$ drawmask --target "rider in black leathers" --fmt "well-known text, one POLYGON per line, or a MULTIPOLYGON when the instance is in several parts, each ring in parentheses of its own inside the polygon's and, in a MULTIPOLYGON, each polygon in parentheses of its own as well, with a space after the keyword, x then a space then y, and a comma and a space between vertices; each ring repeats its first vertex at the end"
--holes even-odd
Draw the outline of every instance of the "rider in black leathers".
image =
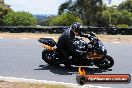
POLYGON ((75 35, 78 36, 88 38, 90 40, 92 39, 90 37, 92 36, 88 34, 88 35, 83 34, 80 28, 81 26, 81 24, 77 22, 75 23, 73 23, 70 28, 69 28, 63 32, 61 36, 59 38, 57 44, 57 48, 59 52, 60 52, 63 57, 62 58, 64 62, 65 65, 69 64, 70 55, 71 56, 72 56, 74 51, 73 46, 73 40, 75 39, 75 35))

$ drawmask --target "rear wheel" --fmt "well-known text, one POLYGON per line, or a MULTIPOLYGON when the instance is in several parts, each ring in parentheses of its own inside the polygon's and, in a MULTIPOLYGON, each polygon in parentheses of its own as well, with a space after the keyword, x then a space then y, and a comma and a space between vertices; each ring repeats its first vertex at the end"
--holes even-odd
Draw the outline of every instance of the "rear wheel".
POLYGON ((54 51, 49 51, 48 49, 44 49, 42 53, 42 58, 44 61, 50 65, 57 66, 59 65, 59 62, 55 60, 57 59, 53 58, 54 51))
POLYGON ((76 80, 78 84, 83 85, 85 84, 87 80, 86 79, 85 77, 80 75, 81 74, 77 74, 76 76, 76 80))
POLYGON ((108 55, 107 55, 103 57, 101 61, 96 61, 95 64, 96 66, 102 69, 106 69, 110 68, 114 65, 114 61, 112 57, 108 55))

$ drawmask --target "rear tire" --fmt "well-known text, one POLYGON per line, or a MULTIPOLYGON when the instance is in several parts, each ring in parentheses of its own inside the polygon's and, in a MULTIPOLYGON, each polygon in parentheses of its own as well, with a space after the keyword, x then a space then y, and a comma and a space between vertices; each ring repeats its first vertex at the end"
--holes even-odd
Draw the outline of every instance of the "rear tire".
POLYGON ((54 51, 49 51, 48 49, 44 49, 42 53, 42 59, 47 63, 50 65, 54 66, 58 66, 59 65, 59 61, 58 63, 55 58, 52 57, 54 51))
POLYGON ((101 61, 96 61, 95 64, 96 66, 102 69, 106 69, 110 68, 114 65, 114 61, 112 57, 108 55, 107 55, 103 57, 101 61))
POLYGON ((78 84, 83 85, 86 83, 87 79, 83 76, 82 76, 79 74, 76 75, 76 80, 78 84))

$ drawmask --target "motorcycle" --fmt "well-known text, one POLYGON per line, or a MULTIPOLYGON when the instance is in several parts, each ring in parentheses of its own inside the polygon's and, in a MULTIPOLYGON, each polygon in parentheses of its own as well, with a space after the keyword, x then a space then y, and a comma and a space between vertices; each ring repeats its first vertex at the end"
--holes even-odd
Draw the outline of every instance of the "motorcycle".
MULTIPOLYGON (((74 56, 69 56, 72 58, 69 60, 70 66, 72 65, 79 66, 81 65, 82 66, 89 66, 94 65, 102 69, 106 69, 110 68, 114 65, 114 61, 112 57, 111 56, 107 54, 107 51, 105 47, 101 41, 96 37, 94 33, 90 33, 91 37, 89 42, 88 43, 81 38, 75 38, 73 42, 74 49, 75 51, 73 55, 74 56)), ((42 59, 47 63, 50 65, 57 66, 61 64, 64 64, 64 60, 60 58, 63 57, 61 53, 57 51, 56 42, 51 38, 39 38, 38 41, 43 44, 44 49, 42 53, 42 59)))

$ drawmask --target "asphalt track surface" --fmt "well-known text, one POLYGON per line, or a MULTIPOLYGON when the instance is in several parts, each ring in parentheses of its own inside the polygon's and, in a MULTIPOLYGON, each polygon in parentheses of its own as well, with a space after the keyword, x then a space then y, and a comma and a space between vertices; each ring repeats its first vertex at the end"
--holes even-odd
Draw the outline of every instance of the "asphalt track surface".
MULTIPOLYGON (((74 66, 72 70, 66 70, 63 66, 59 68, 53 67, 48 65, 41 59, 42 57, 41 53, 42 53, 43 48, 39 42, 38 43, 37 39, 16 39, 4 38, 0 38, 0 76, 10 77, 25 78, 30 79, 43 80, 60 82, 71 83, 75 83, 76 85, 76 75, 78 71, 78 68, 74 66)), ((106 47, 108 51, 109 55, 111 55, 114 59, 115 60, 115 64, 111 69, 105 70, 99 69, 94 66, 92 66, 85 68, 86 72, 86 73, 99 74, 128 74, 132 75, 132 44, 122 43, 114 42, 116 43, 111 43, 105 42, 104 44, 106 47)), ((128 84, 89 84, 91 85, 107 87, 118 88, 132 88, 132 83, 128 84)))

